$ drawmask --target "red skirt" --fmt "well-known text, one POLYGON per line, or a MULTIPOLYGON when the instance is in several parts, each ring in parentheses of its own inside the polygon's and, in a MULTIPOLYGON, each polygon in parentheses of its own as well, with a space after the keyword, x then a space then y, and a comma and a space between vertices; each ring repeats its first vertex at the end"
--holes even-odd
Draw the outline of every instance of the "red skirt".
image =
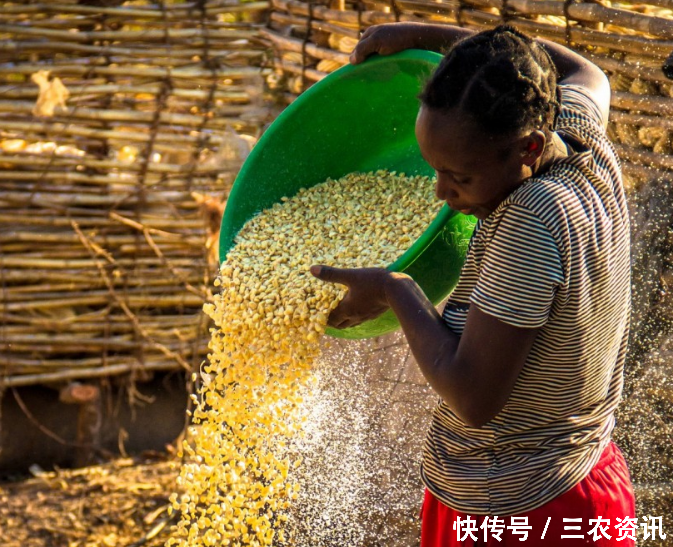
POLYGON ((475 546, 502 547, 543 545, 547 547, 634 547, 637 528, 634 493, 627 465, 619 448, 612 441, 606 448, 600 459, 588 475, 572 489, 538 508, 526 513, 503 517, 468 515, 452 509, 441 503, 426 489, 421 515, 422 519, 421 547, 471 547, 475 546))

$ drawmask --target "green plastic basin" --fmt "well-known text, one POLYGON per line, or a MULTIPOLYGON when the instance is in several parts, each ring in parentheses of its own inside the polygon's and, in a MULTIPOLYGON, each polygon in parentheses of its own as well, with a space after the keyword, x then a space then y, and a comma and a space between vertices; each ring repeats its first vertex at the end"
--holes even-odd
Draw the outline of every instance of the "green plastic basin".
MULTIPOLYGON (((220 235, 220 257, 224 258, 234 243, 235 236, 247 221, 260 211, 280 201, 282 197, 295 195, 301 187, 310 187, 331 178, 337 178, 356 171, 365 172, 381 169, 432 176, 435 172, 421 157, 414 130, 419 104, 417 97, 423 83, 442 58, 440 54, 419 50, 410 50, 392 56, 374 57, 362 64, 345 66, 316 83, 284 110, 266 131, 253 149, 235 180, 223 217, 220 235)), ((444 205, 426 231, 389 269, 406 273, 416 280, 430 300, 437 305, 456 285, 476 219, 453 210, 444 205)), ((378 318, 348 329, 327 329, 329 335, 341 338, 364 338, 381 335, 396 330, 400 325, 391 311, 378 318)))

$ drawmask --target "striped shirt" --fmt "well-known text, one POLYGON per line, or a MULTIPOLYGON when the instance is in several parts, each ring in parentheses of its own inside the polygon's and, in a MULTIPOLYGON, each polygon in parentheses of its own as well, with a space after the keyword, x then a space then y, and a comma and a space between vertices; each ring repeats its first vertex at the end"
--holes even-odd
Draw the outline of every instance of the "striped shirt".
POLYGON ((621 397, 630 312, 630 245, 629 222, 618 157, 607 138, 598 107, 578 86, 563 85, 557 132, 576 151, 515 189, 488 217, 477 222, 458 284, 444 308, 443 319, 454 333, 462 334, 470 304, 512 326, 540 329, 504 409, 481 429, 468 426, 442 401, 435 410, 424 448, 422 477, 429 490, 445 505, 467 514, 508 516, 533 510, 572 488, 588 474, 609 442, 614 423, 614 412, 621 397))

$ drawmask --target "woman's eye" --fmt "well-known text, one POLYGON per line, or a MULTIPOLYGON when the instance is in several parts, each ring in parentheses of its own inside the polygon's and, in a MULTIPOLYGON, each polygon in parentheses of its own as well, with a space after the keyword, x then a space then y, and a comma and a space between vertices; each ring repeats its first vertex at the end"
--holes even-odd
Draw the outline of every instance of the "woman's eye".
POLYGON ((450 178, 454 183, 461 185, 467 184, 472 181, 470 176, 457 176, 450 171, 437 170, 437 175, 441 174, 446 176, 450 178))

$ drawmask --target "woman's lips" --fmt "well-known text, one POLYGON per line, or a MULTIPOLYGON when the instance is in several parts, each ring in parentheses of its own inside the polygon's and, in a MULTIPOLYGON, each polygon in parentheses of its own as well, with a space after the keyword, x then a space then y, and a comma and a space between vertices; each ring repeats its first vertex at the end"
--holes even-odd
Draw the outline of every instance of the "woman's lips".
POLYGON ((468 208, 459 208, 455 206, 448 201, 446 201, 447 205, 452 209, 460 212, 464 214, 469 214, 470 209, 468 208))

